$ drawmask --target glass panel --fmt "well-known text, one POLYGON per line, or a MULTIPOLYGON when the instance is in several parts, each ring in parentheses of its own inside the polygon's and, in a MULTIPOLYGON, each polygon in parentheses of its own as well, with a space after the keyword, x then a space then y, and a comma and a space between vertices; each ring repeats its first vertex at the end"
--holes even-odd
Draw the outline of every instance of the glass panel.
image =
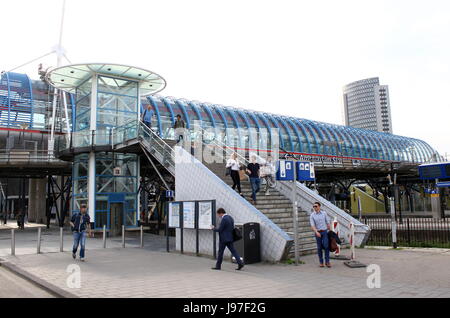
POLYGON ((125 226, 135 226, 136 224, 136 212, 134 211, 132 212, 126 212, 125 215, 125 226))
POLYGON ((133 177, 115 177, 115 192, 123 192, 132 193, 137 191, 137 178, 133 177))
POLYGON ((86 96, 90 95, 92 90, 92 78, 89 79, 76 88, 76 100, 77 102, 86 96))
POLYGON ((73 190, 75 194, 87 193, 88 191, 87 186, 88 188, 88 179, 86 178, 82 179, 74 179, 74 190, 73 190))
POLYGON ((114 188, 114 177, 96 177, 96 192, 99 193, 112 193, 116 192, 114 188))
POLYGON ((96 229, 103 228, 104 225, 108 226, 107 222, 108 218, 108 211, 96 211, 95 216, 95 227, 96 229))
POLYGON ((83 130, 85 131, 80 131, 73 134, 73 139, 72 144, 73 142, 73 147, 85 147, 90 145, 91 143, 91 131, 89 130, 83 130))
POLYGON ((108 209, 108 197, 106 196, 97 196, 96 199, 96 210, 99 211, 107 211, 108 209))
POLYGON ((125 95, 135 97, 137 97, 137 90, 138 86, 137 82, 132 81, 109 77, 99 76, 98 81, 98 91, 100 92, 116 94, 125 95))
POLYGON ((76 121, 75 130, 76 131, 81 131, 90 128, 90 110, 85 110, 82 112, 78 113, 78 111, 77 110, 77 115, 75 121, 76 121))

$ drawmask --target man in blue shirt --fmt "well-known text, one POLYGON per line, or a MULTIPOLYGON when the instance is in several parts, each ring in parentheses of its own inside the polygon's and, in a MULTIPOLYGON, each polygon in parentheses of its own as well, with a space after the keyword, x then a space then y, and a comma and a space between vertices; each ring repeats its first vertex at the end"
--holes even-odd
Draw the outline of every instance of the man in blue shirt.
POLYGON ((153 114, 153 109, 152 111, 150 104, 144 111, 142 115, 142 120, 146 126, 150 129, 151 129, 151 122, 153 114))
POLYGON ((323 254, 322 250, 325 249, 325 262, 326 266, 330 268, 331 266, 329 258, 329 247, 328 232, 330 229, 330 220, 326 213, 321 210, 321 205, 319 202, 315 202, 313 206, 314 212, 310 216, 310 221, 311 227, 316 236, 317 250, 319 258, 320 263, 320 267, 324 267, 323 260, 323 254))
POLYGON ((74 242, 73 245, 73 249, 72 256, 75 260, 77 251, 79 245, 81 245, 80 252, 80 260, 83 261, 85 260, 85 252, 86 234, 86 230, 90 231, 89 232, 89 236, 91 236, 90 217, 87 213, 87 209, 85 204, 80 205, 80 213, 73 213, 70 224, 72 228, 74 242))

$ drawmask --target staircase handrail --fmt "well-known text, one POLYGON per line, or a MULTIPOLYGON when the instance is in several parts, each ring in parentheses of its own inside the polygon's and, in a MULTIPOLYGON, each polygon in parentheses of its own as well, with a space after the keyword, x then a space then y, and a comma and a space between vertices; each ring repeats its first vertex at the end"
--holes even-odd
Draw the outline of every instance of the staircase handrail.
MULTIPOLYGON (((305 185, 297 181, 295 183, 296 187, 297 201, 299 206, 305 211, 311 211, 311 208, 314 202, 320 202, 322 208, 332 219, 336 217, 341 227, 341 233, 345 239, 345 235, 349 233, 350 229, 350 223, 353 223, 355 227, 355 233, 360 235, 356 239, 356 245, 364 245, 367 240, 370 233, 370 227, 354 218, 346 212, 334 205, 334 204, 312 190, 305 185)), ((283 182, 278 182, 276 188, 282 193, 287 196, 292 192, 292 183, 287 184, 283 182)))

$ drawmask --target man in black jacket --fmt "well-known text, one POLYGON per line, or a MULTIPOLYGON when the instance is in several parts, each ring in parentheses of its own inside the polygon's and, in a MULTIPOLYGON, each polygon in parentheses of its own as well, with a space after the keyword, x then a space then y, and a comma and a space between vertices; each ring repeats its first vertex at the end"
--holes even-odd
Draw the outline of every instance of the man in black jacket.
POLYGON ((235 249, 233 243, 233 239, 234 221, 232 217, 226 213, 223 208, 218 208, 217 213, 221 220, 219 228, 217 230, 213 225, 212 228, 214 231, 219 233, 219 248, 216 266, 211 269, 216 270, 220 270, 223 259, 223 254, 227 246, 231 253, 235 258, 238 264, 238 268, 235 270, 240 270, 245 266, 239 255, 235 249))

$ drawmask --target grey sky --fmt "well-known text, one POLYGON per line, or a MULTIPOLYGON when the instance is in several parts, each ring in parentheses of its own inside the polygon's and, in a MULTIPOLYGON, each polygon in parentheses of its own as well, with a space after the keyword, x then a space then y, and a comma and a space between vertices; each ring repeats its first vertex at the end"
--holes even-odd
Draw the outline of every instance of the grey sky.
MULTIPOLYGON (((63 43, 71 62, 113 62, 140 66, 161 74, 168 82, 164 95, 272 112, 339 124, 343 124, 342 111, 342 87, 347 83, 364 78, 378 76, 383 84, 389 85, 394 133, 425 140, 442 154, 450 153, 449 127, 450 111, 450 0, 410 1, 361 1, 346 0, 298 1, 231 0, 225 1, 201 0, 178 1, 172 0, 138 1, 68 0, 63 43)), ((2 27, 2 41, 0 47, 0 70, 6 70, 47 52, 57 41, 62 0, 24 1, 26 0, 2 1, 0 20, 2 27)), ((36 64, 18 71, 37 77, 36 64)), ((43 60, 48 65, 55 65, 55 58, 43 60)))

